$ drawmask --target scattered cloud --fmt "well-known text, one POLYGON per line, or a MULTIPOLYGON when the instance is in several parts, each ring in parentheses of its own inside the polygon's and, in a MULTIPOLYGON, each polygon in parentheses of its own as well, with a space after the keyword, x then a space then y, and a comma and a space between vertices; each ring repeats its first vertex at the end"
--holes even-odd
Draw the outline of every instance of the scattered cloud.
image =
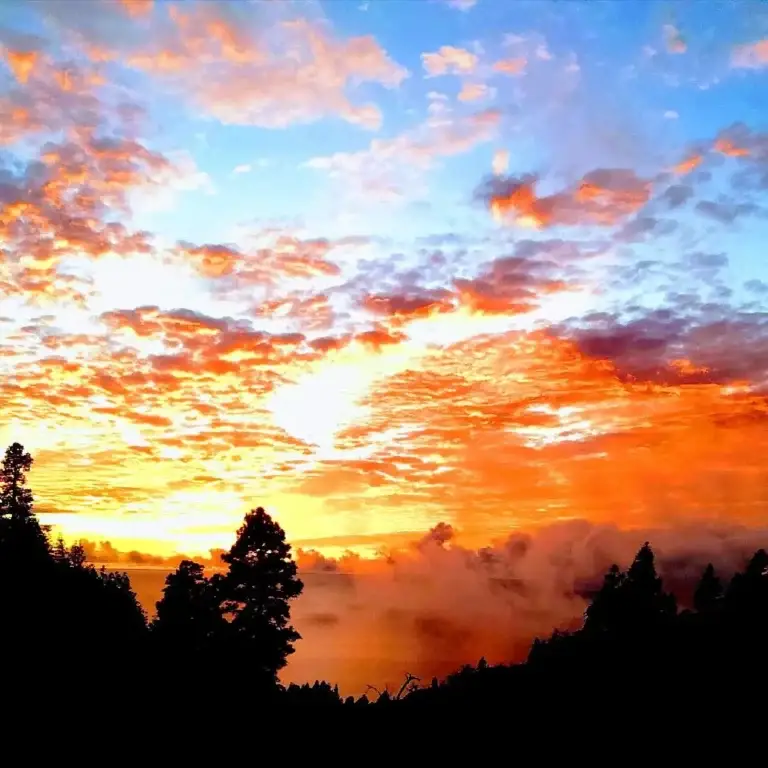
POLYGON ((480 83, 465 83, 457 97, 459 101, 468 102, 476 101, 488 98, 492 96, 493 90, 487 85, 480 83))
POLYGON ((745 69, 759 69, 768 67, 768 38, 750 43, 743 44, 735 47, 732 54, 731 62, 733 67, 745 69))
POLYGON ((478 64, 478 56, 465 49, 451 46, 442 46, 438 51, 430 53, 423 53, 421 57, 425 71, 430 78, 449 74, 471 74, 478 64))
POLYGON ((520 57, 519 58, 503 59, 494 63, 493 68, 497 72, 508 75, 516 76, 521 74, 525 71, 527 64, 527 59, 520 57))
POLYGON ((508 150, 497 150, 494 154, 492 164, 493 173, 498 176, 502 175, 507 172, 510 156, 508 150))
POLYGON ((419 191, 420 177, 442 158, 464 153, 478 144, 491 140, 497 132, 501 117, 497 110, 485 110, 464 116, 455 116, 441 112, 415 129, 390 139, 373 139, 366 150, 355 152, 340 152, 330 156, 312 158, 306 163, 306 167, 327 172, 331 178, 340 180, 354 196, 363 195, 365 200, 398 201, 419 191))
POLYGON ((687 50, 687 43, 676 26, 672 24, 665 24, 662 29, 665 47, 668 53, 673 54, 684 54, 687 50))
POLYGON ((674 166, 673 172, 679 175, 685 175, 693 171, 700 166, 703 161, 703 156, 700 154, 693 154, 674 166))
POLYGON ((535 56, 540 60, 549 61, 553 59, 553 55, 551 53, 546 43, 542 41, 536 48, 535 52, 535 56))
POLYGON ((610 226, 640 210, 650 199, 650 184, 636 176, 633 171, 626 169, 598 169, 586 175, 573 187, 554 194, 541 197, 536 192, 537 179, 533 175, 517 179, 493 177, 479 194, 488 201, 490 208, 497 220, 534 228, 543 228, 559 225, 574 226, 579 225, 610 226))
MULTIPOLYGON (((334 116, 369 129, 379 128, 382 114, 374 102, 353 101, 352 94, 360 83, 375 83, 389 89, 398 87, 409 73, 391 59, 372 35, 342 39, 335 37, 328 24, 289 14, 287 18, 270 4, 250 8, 233 4, 203 3, 157 7, 162 15, 146 35, 114 34, 112 25, 80 30, 70 17, 61 14, 57 18, 66 28, 74 27, 84 49, 95 61, 119 61, 150 76, 156 83, 184 97, 195 107, 226 124, 278 128, 334 116)), ((134 18, 147 18, 153 7, 144 3, 122 4, 134 18)), ((107 16, 111 11, 108 7, 96 12, 107 16)))
POLYGON ((118 4, 122 6, 126 13, 132 18, 144 17, 150 14, 154 7, 154 0, 118 0, 118 4))

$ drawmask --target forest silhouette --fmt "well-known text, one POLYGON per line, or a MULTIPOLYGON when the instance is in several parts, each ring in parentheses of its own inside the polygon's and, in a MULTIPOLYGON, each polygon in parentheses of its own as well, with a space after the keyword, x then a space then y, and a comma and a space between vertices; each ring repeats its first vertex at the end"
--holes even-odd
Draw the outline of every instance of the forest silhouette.
POLYGON ((128 575, 89 565, 82 545, 51 541, 50 530, 38 522, 27 480, 33 458, 16 442, 5 453, 0 472, 0 652, 20 671, 19 686, 43 685, 50 674, 37 661, 60 656, 83 680, 108 679, 123 699, 139 698, 152 688, 171 690, 181 697, 209 697, 232 706, 351 711, 411 713, 467 708, 515 714, 516 721, 541 717, 575 719, 589 702, 591 716, 603 722, 642 712, 649 718, 685 711, 699 711, 715 700, 724 708, 763 698, 768 677, 768 553, 762 548, 725 584, 710 563, 702 574, 690 608, 681 609, 658 575, 650 543, 644 544, 626 571, 614 564, 589 602, 581 628, 535 640, 525 663, 466 666, 442 680, 423 681, 408 673, 397 690, 370 690, 360 697, 342 697, 333 682, 282 686, 278 678, 301 636, 291 624, 290 604, 304 589, 283 530, 261 507, 247 514, 230 550, 221 557, 225 568, 209 576, 201 564, 185 559, 169 574, 154 618, 150 622, 133 592, 128 575))

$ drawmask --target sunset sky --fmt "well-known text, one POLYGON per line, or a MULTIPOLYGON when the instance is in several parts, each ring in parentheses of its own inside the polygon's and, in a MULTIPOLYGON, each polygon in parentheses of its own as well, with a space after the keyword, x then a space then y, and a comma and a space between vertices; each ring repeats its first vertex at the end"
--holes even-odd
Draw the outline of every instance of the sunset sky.
POLYGON ((30 478, 40 516, 68 538, 107 541, 120 552, 203 554, 229 544, 245 511, 260 504, 274 514, 296 546, 335 555, 350 548, 364 555, 447 522, 470 547, 557 521, 579 519, 627 528, 720 521, 755 526, 768 520, 768 6, 764 3, 447 0, 295 2, 164 2, 148 0, 17 1, 0 5, 0 444, 20 441, 36 458, 30 478))

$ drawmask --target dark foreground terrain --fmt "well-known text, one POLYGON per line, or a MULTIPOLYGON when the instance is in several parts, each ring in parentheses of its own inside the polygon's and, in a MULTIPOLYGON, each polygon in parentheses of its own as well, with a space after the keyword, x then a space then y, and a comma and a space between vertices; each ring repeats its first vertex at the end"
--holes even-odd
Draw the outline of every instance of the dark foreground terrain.
POLYGON ((148 622, 127 576, 87 564, 82 548, 52 541, 33 513, 31 493, 24 484, 33 459, 16 443, 6 453, 0 474, 0 653, 4 663, 2 690, 6 704, 13 702, 16 714, 37 712, 44 703, 54 702, 62 719, 76 714, 90 722, 141 715, 143 725, 170 719, 194 734, 198 723, 208 729, 260 722, 259 718, 295 718, 304 714, 323 721, 387 725, 398 714, 448 749, 453 739, 479 739, 477 732, 439 732, 439 724, 453 713, 483 723, 482 745, 508 744, 511 728, 519 739, 546 739, 553 728, 575 725, 589 733, 633 732, 635 740, 669 733, 679 740, 690 726, 699 740, 764 734, 768 691, 768 553, 760 548, 726 584, 710 565, 702 574, 690 607, 680 608, 657 574, 651 545, 644 545, 626 570, 613 565, 589 604, 581 628, 535 641, 525 663, 490 666, 483 661, 456 671, 443 680, 406 678, 397 690, 371 690, 363 696, 342 698, 333 682, 280 686, 278 676, 299 637, 290 623, 290 602, 303 588, 282 529, 260 508, 248 514, 225 561, 226 570, 208 577, 200 564, 185 560, 167 579, 154 621, 148 622))

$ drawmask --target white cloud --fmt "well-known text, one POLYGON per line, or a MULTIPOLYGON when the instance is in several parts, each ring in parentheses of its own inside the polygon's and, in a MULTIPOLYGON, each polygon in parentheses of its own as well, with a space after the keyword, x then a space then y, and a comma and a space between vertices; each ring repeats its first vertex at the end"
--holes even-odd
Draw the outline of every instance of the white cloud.
POLYGON ((465 12, 476 6, 479 0, 445 0, 447 5, 460 11, 465 12))

